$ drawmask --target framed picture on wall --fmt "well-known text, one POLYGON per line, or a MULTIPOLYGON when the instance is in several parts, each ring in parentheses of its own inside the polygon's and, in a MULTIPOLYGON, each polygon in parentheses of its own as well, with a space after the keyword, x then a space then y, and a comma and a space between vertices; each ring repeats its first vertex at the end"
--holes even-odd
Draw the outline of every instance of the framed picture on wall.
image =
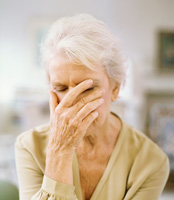
POLYGON ((170 180, 174 180, 174 93, 169 91, 167 92, 155 92, 157 93, 151 92, 147 92, 146 95, 146 125, 145 129, 147 134, 168 156, 170 161, 170 167, 171 173, 170 180))
POLYGON ((150 136, 150 129, 149 131, 150 123, 151 123, 150 120, 150 114, 152 114, 151 111, 154 106, 156 106, 156 104, 173 105, 174 108, 174 93, 170 91, 162 92, 154 92, 148 91, 150 92, 146 92, 146 99, 145 97, 146 105, 146 121, 145 130, 148 136, 150 136))
POLYGON ((174 30, 172 31, 160 31, 158 34, 158 67, 160 72, 170 72, 174 73, 174 30))

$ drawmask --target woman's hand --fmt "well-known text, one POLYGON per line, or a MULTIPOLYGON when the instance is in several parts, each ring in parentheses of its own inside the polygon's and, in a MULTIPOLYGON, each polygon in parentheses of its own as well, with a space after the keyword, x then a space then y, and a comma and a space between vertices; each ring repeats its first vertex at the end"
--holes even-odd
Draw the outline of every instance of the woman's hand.
MULTIPOLYGON (((50 93, 50 133, 48 146, 47 150, 46 167, 46 171, 49 175, 52 169, 54 173, 56 168, 61 165, 64 166, 64 169, 71 166, 72 169, 72 158, 74 151, 84 136, 88 128, 96 118, 97 118, 98 114, 96 110, 104 101, 101 97, 104 92, 103 90, 99 91, 96 90, 85 95, 85 91, 89 89, 93 83, 92 80, 87 80, 82 82, 68 92, 59 104, 58 101, 57 95, 53 92, 50 93), (83 97, 78 99, 78 97, 83 93, 83 97)), ((65 180, 61 182, 66 182, 65 180)), ((54 178, 53 179, 58 180, 54 178)))
POLYGON ((50 134, 49 147, 55 151, 64 153, 69 152, 75 149, 78 145, 85 134, 88 128, 97 117, 98 115, 96 108, 100 106, 103 102, 102 96, 102 92, 96 91, 89 94, 85 96, 80 99, 74 104, 78 96, 86 90, 92 85, 92 81, 84 81, 69 91, 62 101, 58 105, 57 97, 55 93, 51 92, 50 105, 50 111, 51 116, 50 125, 50 134))

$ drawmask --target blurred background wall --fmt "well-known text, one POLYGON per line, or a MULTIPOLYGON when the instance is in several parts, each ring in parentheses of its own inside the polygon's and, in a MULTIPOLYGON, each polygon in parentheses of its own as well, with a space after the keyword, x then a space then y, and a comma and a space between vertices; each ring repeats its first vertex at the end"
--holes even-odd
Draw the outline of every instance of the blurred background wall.
MULTIPOLYGON (((156 116, 161 116, 158 105, 162 110, 164 105, 167 118, 170 118, 170 128, 173 123, 174 113, 168 114, 168 110, 173 110, 174 100, 174 70, 167 72, 161 70, 158 62, 159 58, 158 54, 159 48, 158 33, 162 31, 167 32, 169 31, 174 33, 174 0, 168 0, 94 0, 83 1, 81 0, 51 0, 36 0, 38 1, 30 0, 14 0, 0 0, 0 138, 0 142, 1 146, 0 151, 0 177, 11 179, 16 183, 13 146, 16 136, 21 132, 38 124, 49 121, 48 96, 48 88, 43 68, 39 65, 39 44, 46 31, 55 20, 60 17, 80 13, 88 13, 104 21, 113 31, 121 41, 122 47, 129 60, 128 80, 125 89, 121 92, 119 101, 112 105, 112 110, 119 113, 123 119, 153 138, 150 131, 152 129, 156 131, 155 139, 158 140, 158 133, 162 139, 159 144, 165 149, 166 142, 160 134, 164 134, 166 130, 161 133, 156 127, 161 119, 166 118, 164 115, 156 121, 156 116), (170 106, 167 109, 166 104, 170 106)), ((174 139, 174 128, 169 129, 170 138, 174 139)), ((172 144, 167 153, 174 152, 172 144)), ((163 128, 169 127, 168 120, 163 128)))

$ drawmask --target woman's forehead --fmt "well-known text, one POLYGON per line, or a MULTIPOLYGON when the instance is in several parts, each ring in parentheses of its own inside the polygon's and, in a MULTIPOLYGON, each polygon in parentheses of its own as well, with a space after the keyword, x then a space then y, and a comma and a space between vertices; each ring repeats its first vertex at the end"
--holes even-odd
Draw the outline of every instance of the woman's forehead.
POLYGON ((66 83, 73 82, 73 84, 77 84, 76 85, 83 81, 88 79, 92 79, 94 82, 96 84, 102 80, 105 73, 103 69, 98 66, 96 66, 96 68, 94 71, 90 69, 85 66, 81 65, 69 64, 58 61, 53 61, 55 62, 52 62, 49 68, 49 72, 50 78, 51 83, 55 85, 61 85, 66 83))

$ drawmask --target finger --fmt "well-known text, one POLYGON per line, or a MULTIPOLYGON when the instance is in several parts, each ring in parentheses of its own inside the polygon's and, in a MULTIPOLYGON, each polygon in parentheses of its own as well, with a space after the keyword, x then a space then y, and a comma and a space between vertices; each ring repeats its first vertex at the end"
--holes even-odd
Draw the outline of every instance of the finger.
POLYGON ((98 116, 98 112, 96 111, 94 111, 90 113, 82 122, 80 128, 79 126, 77 132, 81 134, 82 133, 83 133, 82 138, 85 134, 87 132, 83 130, 87 130, 89 127, 94 121, 98 116))
POLYGON ((80 109, 81 109, 87 104, 90 102, 94 101, 94 100, 99 98, 103 96, 102 95, 106 92, 105 91, 104 89, 100 90, 96 90, 87 95, 82 97, 83 98, 80 98, 78 102, 72 106, 72 108, 69 113, 70 115, 73 114, 71 115, 76 115, 76 113, 78 113, 80 109))
POLYGON ((50 112, 53 113, 54 112, 56 107, 57 107, 58 103, 58 99, 56 94, 52 91, 50 91, 50 99, 49 103, 50 107, 50 112))
POLYGON ((100 105, 104 103, 104 99, 102 98, 98 99, 97 99, 85 105, 74 117, 74 118, 71 119, 69 123, 71 124, 71 126, 77 127, 79 123, 80 125, 81 123, 88 115, 96 110, 100 105))
POLYGON ((87 79, 89 80, 86 80, 80 83, 75 87, 68 92, 62 100, 60 104, 61 107, 69 107, 73 105, 73 103, 80 94, 91 87, 93 83, 93 80, 91 79, 87 79))

